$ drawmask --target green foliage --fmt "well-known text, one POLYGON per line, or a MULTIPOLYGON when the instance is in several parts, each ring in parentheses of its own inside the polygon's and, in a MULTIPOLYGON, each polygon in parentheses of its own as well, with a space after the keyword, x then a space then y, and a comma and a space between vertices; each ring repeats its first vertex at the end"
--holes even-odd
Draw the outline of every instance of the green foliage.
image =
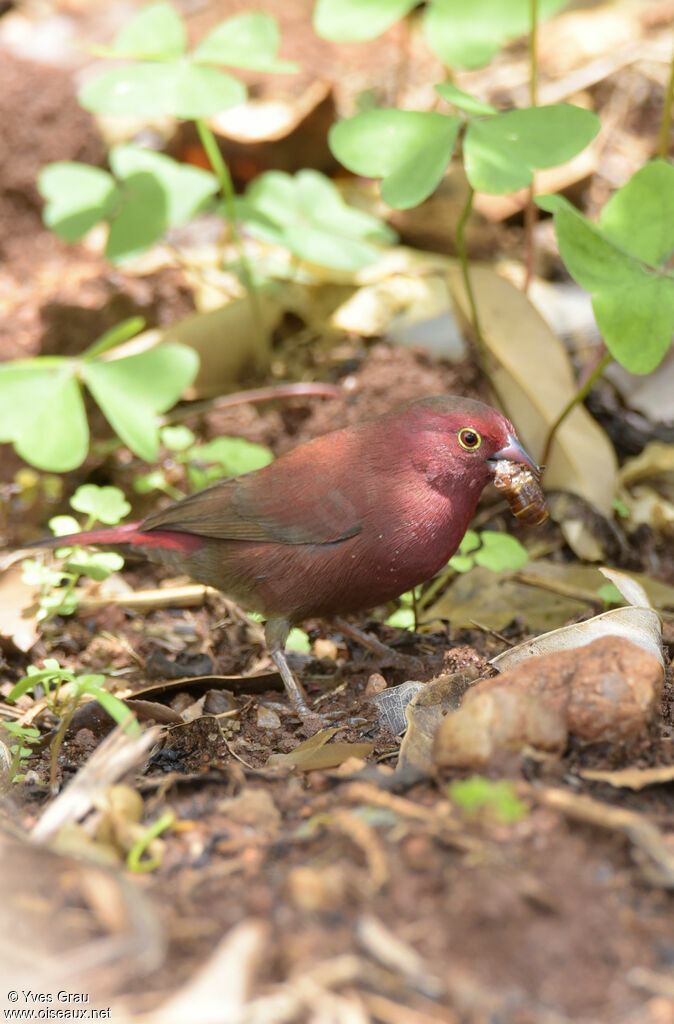
MULTIPOLYGON (((530 10, 529 0, 432 0, 427 4, 424 16, 424 33, 429 47, 447 66, 473 68, 486 64, 505 43, 525 33, 529 28, 530 10)), ((359 42, 375 38, 417 6, 416 0, 317 0, 314 13, 314 27, 318 35, 339 42, 359 42)), ((565 6, 568 0, 538 0, 538 18, 548 18, 565 6)))
POLYGON ((674 250, 674 166, 662 160, 654 160, 642 167, 605 205, 597 225, 593 224, 560 195, 537 197, 539 207, 553 213, 561 256, 572 277, 591 294, 597 324, 613 357, 632 373, 649 373, 660 363, 669 348, 674 328, 674 271, 671 267, 671 257, 674 250))
MULTIPOLYGON (((107 525, 116 525, 130 513, 131 507, 121 490, 112 486, 99 486, 90 484, 80 486, 70 500, 70 504, 73 509, 90 517, 92 526, 94 521, 99 521, 107 525)), ((84 529, 90 529, 89 523, 84 529)))
POLYGON ((384 200, 395 208, 409 208, 427 198, 438 185, 449 163, 460 128, 466 124, 463 147, 466 174, 472 187, 480 191, 499 194, 516 190, 530 184, 535 170, 565 162, 582 150, 598 132, 599 122, 594 113, 567 104, 498 113, 492 108, 450 85, 437 85, 436 91, 461 111, 460 115, 403 111, 395 109, 366 111, 339 123, 330 130, 329 141, 333 153, 347 168, 358 174, 382 178, 381 193, 384 200))
MULTIPOLYGON (((424 32, 427 44, 441 61, 451 67, 476 68, 488 63, 497 52, 509 41, 525 34, 530 27, 530 0, 433 0, 426 13, 424 24, 424 32)), ((538 19, 550 18, 565 6, 569 0, 538 0, 538 19)))
POLYGON ((88 451, 89 435, 81 384, 86 384, 118 436, 137 455, 149 462, 156 459, 159 445, 157 415, 172 406, 195 377, 199 359, 193 349, 177 344, 162 345, 138 354, 114 359, 102 359, 103 351, 109 349, 112 337, 116 343, 136 333, 144 322, 138 317, 118 325, 113 335, 107 333, 79 357, 41 357, 0 365, 0 441, 13 443, 18 455, 41 469, 64 473, 81 465, 88 451))
POLYGON ((482 776, 476 775, 464 780, 455 780, 448 786, 448 794, 453 803, 460 807, 467 817, 479 817, 484 815, 495 818, 500 824, 511 824, 526 818, 528 814, 527 806, 518 798, 513 785, 509 780, 492 781, 482 776))
POLYGON ((623 597, 618 589, 613 583, 607 582, 598 588, 597 593, 604 603, 605 608, 612 606, 617 606, 624 603, 623 597))
POLYGON ((108 57, 139 61, 107 71, 86 85, 80 92, 80 102, 86 109, 110 116, 153 118, 167 116, 190 119, 211 117, 246 100, 246 88, 240 81, 212 65, 225 65, 252 70, 280 73, 297 71, 297 64, 277 59, 279 36, 277 24, 271 16, 258 12, 245 13, 226 20, 215 27, 192 52, 187 52, 185 27, 177 12, 169 3, 159 2, 142 9, 119 33, 112 47, 98 51, 108 57))
MULTIPOLYGON (((164 427, 160 433, 163 444, 174 453, 173 461, 186 465, 188 478, 192 490, 198 490, 224 477, 237 476, 263 467, 273 461, 273 454, 267 447, 236 437, 220 437, 203 444, 197 444, 195 436, 187 427, 164 427)), ((134 488, 140 493, 148 493, 154 490, 160 490, 177 499, 184 495, 170 484, 163 469, 158 468, 134 479, 134 488)))
MULTIPOLYGON (((37 620, 46 620, 55 615, 68 615, 73 613, 77 605, 76 585, 84 575, 96 581, 102 581, 125 565, 123 558, 115 552, 90 552, 79 546, 62 548, 56 553, 65 560, 61 567, 54 568, 34 559, 25 559, 22 564, 24 582, 39 589, 37 620)), ((87 520, 83 526, 73 517, 64 515, 52 517, 49 524, 55 536, 65 536, 90 528, 98 521, 108 525, 115 525, 130 512, 131 507, 120 490, 114 487, 99 487, 95 485, 80 486, 70 500, 71 507, 87 515, 87 520)))
POLYGON ((236 476, 262 468, 273 461, 273 454, 267 447, 240 438, 223 436, 206 443, 194 446, 180 458, 188 463, 188 475, 193 488, 198 489, 224 476, 236 476))
POLYGON ((278 171, 269 171, 257 177, 248 189, 244 200, 237 204, 237 209, 250 234, 263 240, 285 246, 299 259, 323 266, 346 270, 356 270, 373 262, 380 255, 376 245, 394 242, 397 234, 378 218, 349 206, 342 198, 337 188, 327 177, 314 170, 302 170, 294 176, 278 171))
POLYGON ((59 750, 69 724, 80 703, 87 698, 92 698, 131 736, 138 736, 141 732, 138 722, 123 702, 104 689, 105 676, 98 674, 88 674, 76 675, 73 670, 61 667, 56 659, 45 658, 42 670, 32 665, 28 667, 26 675, 19 680, 10 692, 7 699, 13 702, 26 694, 32 694, 35 700, 43 699, 47 708, 61 720, 51 747, 51 788, 56 790, 56 778, 59 750))
POLYGON ((413 207, 429 196, 438 185, 448 165, 461 124, 461 118, 431 112, 427 113, 391 109, 366 111, 332 126, 329 135, 330 149, 345 167, 357 174, 382 178, 381 194, 383 199, 392 207, 403 209, 413 207))
POLYGON ((314 11, 313 23, 316 33, 323 38, 338 42, 359 42, 374 39, 407 14, 416 6, 417 0, 317 0, 314 11))
POLYGON ((17 774, 25 768, 24 762, 33 754, 32 748, 40 738, 40 731, 36 727, 24 725, 18 721, 2 721, 2 729, 17 741, 9 744, 9 750, 12 756, 12 761, 6 775, 6 782, 11 783, 19 782, 24 776, 17 774))
POLYGON ((483 531, 479 533, 468 529, 461 543, 458 553, 450 559, 449 566, 457 572, 463 573, 469 571, 476 564, 495 572, 520 569, 528 560, 528 553, 525 547, 515 538, 508 534, 491 531, 483 531))
POLYGON ((302 630, 294 626, 290 631, 285 645, 288 650, 298 653, 309 654, 311 651, 311 642, 309 636, 302 630))
POLYGON ((559 104, 511 111, 471 120, 466 131, 463 148, 465 171, 471 185, 478 191, 494 194, 508 193, 530 185, 535 170, 548 168, 566 162, 587 146, 599 130, 600 122, 594 113, 568 104, 559 104))
POLYGON ((43 214, 44 223, 66 241, 77 241, 98 222, 107 221, 110 226, 105 255, 113 263, 121 263, 135 256, 160 239, 169 228, 180 226, 190 220, 219 189, 217 178, 207 171, 181 164, 167 156, 130 144, 112 146, 109 156, 112 173, 75 162, 59 162, 48 165, 39 175, 38 188, 46 203, 43 214))
MULTIPOLYGON (((416 626, 416 619, 413 607, 404 606, 399 608, 386 618, 386 624, 398 628, 413 631, 416 626)), ((406 595, 402 595, 404 598, 406 595)))
POLYGON ((386 618, 386 624, 397 628, 415 631, 417 624, 415 609, 415 599, 421 594, 421 588, 416 588, 416 590, 407 592, 401 595, 398 599, 399 608, 386 618))
POLYGON ((104 689, 105 676, 98 674, 88 674, 76 675, 72 670, 61 667, 56 659, 46 658, 42 670, 32 665, 28 667, 27 674, 18 681, 10 692, 7 699, 13 703, 26 693, 31 693, 37 700, 36 688, 39 684, 43 692, 46 705, 58 717, 71 716, 84 697, 88 696, 93 697, 118 724, 126 727, 126 731, 131 735, 140 735, 140 727, 124 703, 104 689))

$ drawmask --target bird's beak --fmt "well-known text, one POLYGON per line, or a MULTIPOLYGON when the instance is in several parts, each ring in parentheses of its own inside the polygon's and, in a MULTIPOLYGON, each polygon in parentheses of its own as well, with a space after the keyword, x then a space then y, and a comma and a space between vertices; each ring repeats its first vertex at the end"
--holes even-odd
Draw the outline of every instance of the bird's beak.
POLYGON ((493 462, 504 460, 520 463, 525 465, 532 470, 537 477, 540 473, 540 469, 525 450, 518 439, 508 432, 507 439, 507 444, 487 460, 493 462))

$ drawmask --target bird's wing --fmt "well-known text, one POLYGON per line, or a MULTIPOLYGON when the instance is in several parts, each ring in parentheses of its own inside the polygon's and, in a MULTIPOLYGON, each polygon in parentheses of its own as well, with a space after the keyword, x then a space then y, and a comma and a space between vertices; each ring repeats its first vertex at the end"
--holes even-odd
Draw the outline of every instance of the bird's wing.
POLYGON ((317 491, 321 486, 320 475, 314 474, 310 482, 278 477, 272 471, 273 464, 265 470, 222 481, 149 516, 142 524, 142 530, 165 529, 189 533, 208 538, 301 545, 306 544, 330 544, 345 540, 361 532, 362 524, 356 510, 339 489, 327 487, 319 497, 317 491))

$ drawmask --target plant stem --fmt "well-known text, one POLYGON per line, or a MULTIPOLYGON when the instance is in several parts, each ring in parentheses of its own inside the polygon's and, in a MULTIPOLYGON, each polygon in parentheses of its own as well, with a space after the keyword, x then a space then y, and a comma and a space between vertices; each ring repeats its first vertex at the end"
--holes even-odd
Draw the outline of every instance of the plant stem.
POLYGON ((237 224, 234 187, 230 173, 211 129, 203 118, 197 118, 195 122, 200 141, 221 187, 231 236, 238 253, 243 283, 249 298, 253 318, 258 335, 262 352, 268 349, 268 339, 263 320, 259 297, 250 264, 246 255, 242 237, 237 224))
POLYGON ((601 358, 584 383, 577 391, 558 416, 549 429, 541 459, 541 465, 544 469, 547 464, 552 444, 556 433, 563 422, 572 410, 585 399, 595 383, 601 376, 612 359, 611 353, 607 351, 601 358))
POLYGON ((670 65, 670 73, 664 101, 658 137, 657 156, 662 159, 666 159, 669 154, 669 141, 671 129, 672 115, 672 109, 674 102, 674 51, 670 65))
POLYGON ((474 196, 474 189, 470 187, 467 200, 457 224, 455 240, 461 268, 462 276, 470 310, 472 330, 479 368, 485 377, 494 396, 505 412, 505 404, 490 374, 488 362, 488 353, 481 327, 477 305, 471 279, 465 234, 466 224, 471 214, 474 196))
POLYGON ((423 614, 439 590, 447 584, 456 574, 455 570, 451 566, 447 565, 442 569, 438 575, 433 578, 428 587, 420 597, 417 602, 418 614, 423 614))
POLYGON ((296 397, 314 397, 337 398, 343 395, 344 391, 340 386, 321 382, 300 382, 274 385, 248 390, 185 405, 162 416, 161 421, 162 426, 180 422, 191 415, 204 413, 213 410, 227 409, 245 404, 284 400, 296 397))
POLYGON ((50 792, 55 795, 58 791, 58 785, 56 779, 58 767, 58 756, 66 733, 77 707, 77 698, 63 711, 60 724, 51 746, 50 769, 50 792))
MULTIPOLYGON (((535 188, 535 175, 529 190, 524 214, 525 228, 525 271, 524 293, 528 292, 534 274, 535 260, 535 228, 538 217, 538 211, 534 202, 535 188)), ((529 11, 530 19, 528 49, 530 70, 529 85, 530 107, 537 107, 538 83, 538 0, 529 0, 529 11)))

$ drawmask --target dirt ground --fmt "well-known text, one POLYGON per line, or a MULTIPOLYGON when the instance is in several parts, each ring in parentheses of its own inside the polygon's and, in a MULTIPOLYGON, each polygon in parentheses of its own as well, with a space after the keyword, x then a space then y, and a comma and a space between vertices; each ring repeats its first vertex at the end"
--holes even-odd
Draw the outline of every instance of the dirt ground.
MULTIPOLYGON (((495 761, 485 773, 491 781, 508 780, 522 810, 510 821, 488 806, 472 810, 450 797, 450 783, 470 777, 470 771, 437 768, 423 775, 395 771, 401 740, 381 725, 371 698, 382 687, 473 669, 489 675, 487 660, 531 634, 518 612, 501 632, 437 622, 417 634, 383 624, 387 608, 352 618, 410 660, 410 669, 362 648, 329 622, 305 622, 313 650, 291 659, 318 711, 343 714, 332 744, 352 744, 343 756, 298 766, 277 759, 308 739, 264 650, 260 626, 217 593, 184 602, 177 594, 185 582, 154 566, 128 563, 122 577, 133 592, 163 587, 176 601, 130 609, 123 600, 49 621, 28 653, 6 641, 0 664, 0 704, 28 666, 50 656, 77 672, 103 672, 111 690, 127 696, 142 723, 163 728, 139 765, 121 777, 142 798, 144 823, 170 812, 172 824, 161 836, 161 861, 152 872, 125 871, 122 833, 72 829, 54 849, 25 839, 50 803, 50 748, 58 723, 45 714, 39 722, 45 737, 22 782, 5 788, 0 806, 2 873, 0 976, 9 990, 89 992, 92 1007, 111 1007, 111 1020, 337 1024, 665 1024, 674 1023, 674 875, 674 772, 674 698, 669 661, 674 643, 671 615, 664 617, 663 636, 667 672, 660 710, 647 732, 629 743, 569 747, 560 758, 531 752, 495 761), (589 779, 586 772, 662 768, 663 776, 640 789, 589 779), (195 981, 203 970, 211 987, 209 1017, 195 981), (219 1009, 213 1010, 213 985, 220 979, 219 1009)), ((65 245, 42 227, 35 177, 40 167, 55 158, 104 162, 104 143, 75 100, 70 71, 35 65, 4 52, 0 113, 6 145, 0 151, 0 358, 78 352, 121 318, 141 312, 150 326, 174 324, 194 308, 190 289, 178 269, 131 277, 81 247, 65 245)), ((307 347, 286 321, 275 339, 280 362, 297 378, 343 384, 339 398, 301 398, 233 409, 186 412, 184 421, 202 440, 228 433, 268 445, 276 456, 321 433, 367 419, 412 398, 450 392, 485 399, 488 391, 471 357, 453 365, 382 341, 346 335, 307 347)), ((124 449, 93 457, 66 478, 62 492, 29 499, 15 484, 22 462, 6 444, 0 450, 3 543, 12 548, 44 534, 49 516, 67 510, 67 498, 83 481, 115 485, 132 495, 134 475, 148 468, 124 449)), ((92 703, 76 711, 59 752, 55 778, 61 790, 74 779, 112 728, 112 720, 92 703)), ((479 507, 480 522, 549 548, 560 565, 575 560, 555 521, 537 530, 517 524, 492 488, 479 507)), ((674 586, 671 539, 648 530, 629 539, 628 566, 674 586)), ((493 227, 494 237, 509 252, 522 243, 522 220, 493 227)), ((604 419, 621 459, 627 454, 618 413, 604 419)), ((374 53, 382 65, 401 48, 395 33, 374 53)), ((167 499, 156 493, 135 500, 141 515, 167 499)), ((184 469, 164 457, 174 486, 185 487, 184 469)), ((364 74, 361 56, 350 89, 357 92, 364 74)), ((241 386, 279 382, 273 367, 267 380, 241 381, 241 386)), ((286 30, 301 50, 301 31, 292 25, 286 30)), ((599 415, 606 414, 608 400, 594 395, 599 415)), ((344 47, 341 60, 353 67, 353 48, 344 47)), ((223 12, 210 10, 202 16, 216 22, 223 12)), ((312 60, 328 60, 321 43, 312 60)))

